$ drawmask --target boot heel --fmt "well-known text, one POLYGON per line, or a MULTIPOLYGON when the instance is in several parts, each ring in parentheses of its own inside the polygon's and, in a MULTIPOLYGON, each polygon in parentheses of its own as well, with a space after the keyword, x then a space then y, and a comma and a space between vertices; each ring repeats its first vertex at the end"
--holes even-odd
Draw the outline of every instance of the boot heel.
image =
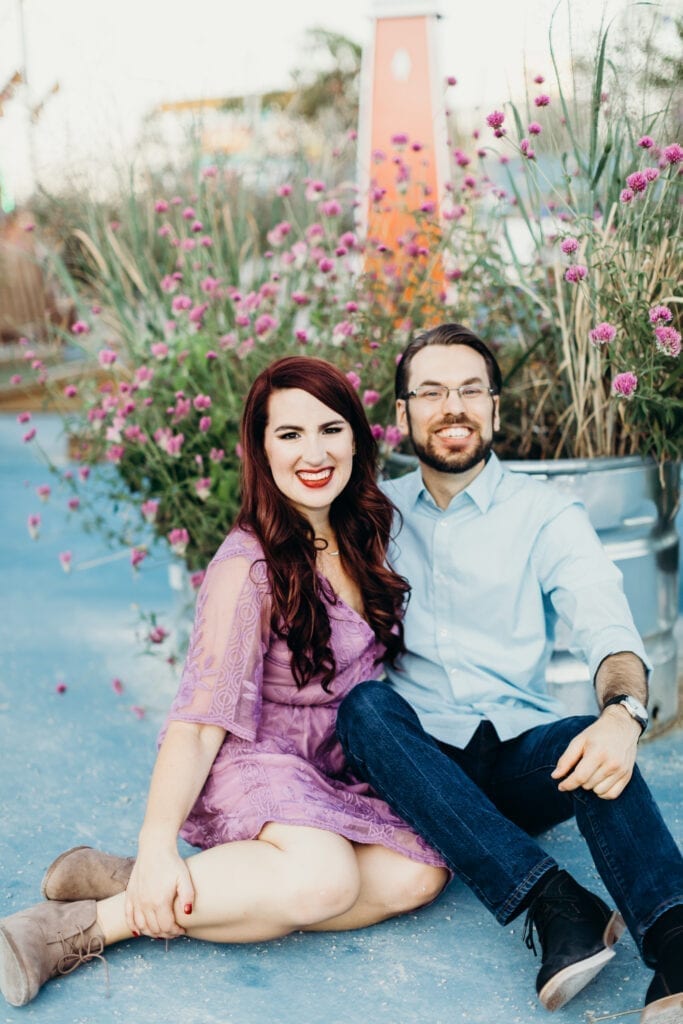
POLYGON ((626 927, 625 922, 622 916, 618 911, 614 911, 606 925, 603 935, 603 940, 606 947, 611 948, 620 938, 626 927))
POLYGON ((46 900, 69 902, 81 901, 90 899, 101 900, 125 892, 136 858, 115 856, 86 846, 79 846, 66 851, 57 858, 48 868, 43 878, 40 892, 46 900))
POLYGON ((42 899, 48 899, 63 900, 62 895, 50 895, 50 886, 52 878, 56 870, 61 866, 63 862, 73 854, 88 850, 89 851, 93 849, 89 846, 82 845, 69 849, 56 858, 50 865, 43 876, 40 889, 42 899))

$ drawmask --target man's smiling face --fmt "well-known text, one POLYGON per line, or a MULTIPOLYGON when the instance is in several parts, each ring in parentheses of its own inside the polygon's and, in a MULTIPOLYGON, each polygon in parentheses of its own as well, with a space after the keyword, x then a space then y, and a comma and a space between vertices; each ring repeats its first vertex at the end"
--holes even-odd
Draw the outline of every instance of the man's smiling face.
MULTIPOLYGON (((459 474, 481 469, 492 445, 493 434, 499 427, 499 399, 485 391, 474 400, 464 401, 455 390, 441 401, 433 402, 415 396, 397 401, 397 422, 405 437, 409 436, 420 462, 438 472, 459 474)), ((486 364, 482 356, 465 344, 427 346, 415 354, 410 365, 408 391, 424 385, 445 385, 452 388, 468 384, 490 387, 486 364)))

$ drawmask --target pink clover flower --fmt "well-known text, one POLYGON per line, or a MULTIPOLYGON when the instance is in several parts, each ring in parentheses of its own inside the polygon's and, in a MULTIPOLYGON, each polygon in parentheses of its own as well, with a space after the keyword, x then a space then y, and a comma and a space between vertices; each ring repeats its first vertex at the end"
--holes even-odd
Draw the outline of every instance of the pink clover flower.
POLYGON ((631 372, 623 372, 615 376, 612 382, 612 392, 619 397, 630 398, 636 390, 638 382, 637 376, 631 372))

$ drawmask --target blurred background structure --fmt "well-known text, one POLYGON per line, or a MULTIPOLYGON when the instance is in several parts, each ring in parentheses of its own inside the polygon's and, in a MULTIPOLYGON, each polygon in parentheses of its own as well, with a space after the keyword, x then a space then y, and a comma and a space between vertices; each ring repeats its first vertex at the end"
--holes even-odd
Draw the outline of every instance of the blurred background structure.
MULTIPOLYGON (((93 5, 84 0, 0 0, 0 103, 0 171, 4 208, 27 197, 37 184, 54 191, 82 184, 102 190, 117 184, 112 169, 145 162, 147 149, 161 138, 154 112, 169 104, 245 100, 251 112, 270 109, 271 100, 314 86, 307 99, 314 99, 320 85, 328 82, 327 112, 354 124, 352 105, 358 94, 354 82, 360 49, 370 41, 373 29, 371 0, 348 0, 342 5, 304 0, 288 5, 262 0, 241 6, 210 0, 197 0, 189 10, 160 19, 155 6, 122 0, 114 6, 93 5), (317 27, 333 42, 327 49, 307 33, 317 27), (354 46, 340 45, 341 38, 353 40, 354 46)), ((547 30, 555 0, 521 0, 514 4, 493 0, 461 7, 444 1, 436 41, 442 74, 458 78, 458 89, 448 93, 448 106, 465 129, 505 95, 521 96, 524 89, 524 69, 547 74, 547 30)), ((572 45, 591 53, 591 41, 603 19, 636 25, 640 13, 625 0, 609 0, 605 5, 573 0, 572 45)), ((655 42, 669 52, 676 51, 675 4, 663 3, 655 42)), ((569 74, 569 44, 566 40, 557 55, 564 69, 569 74)), ((178 159, 177 143, 185 144, 181 133, 170 139, 178 159)))

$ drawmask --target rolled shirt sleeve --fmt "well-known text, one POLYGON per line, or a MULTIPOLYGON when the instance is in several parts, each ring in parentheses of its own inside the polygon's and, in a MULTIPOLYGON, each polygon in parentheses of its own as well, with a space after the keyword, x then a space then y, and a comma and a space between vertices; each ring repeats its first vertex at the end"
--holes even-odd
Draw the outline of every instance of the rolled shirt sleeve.
POLYGON ((602 660, 609 655, 626 651, 636 654, 649 671, 650 666, 622 587, 622 575, 607 555, 582 506, 574 504, 561 510, 539 530, 532 556, 534 567, 543 590, 548 596, 556 613, 568 628, 570 635, 569 648, 572 654, 586 661, 593 681, 602 660))

